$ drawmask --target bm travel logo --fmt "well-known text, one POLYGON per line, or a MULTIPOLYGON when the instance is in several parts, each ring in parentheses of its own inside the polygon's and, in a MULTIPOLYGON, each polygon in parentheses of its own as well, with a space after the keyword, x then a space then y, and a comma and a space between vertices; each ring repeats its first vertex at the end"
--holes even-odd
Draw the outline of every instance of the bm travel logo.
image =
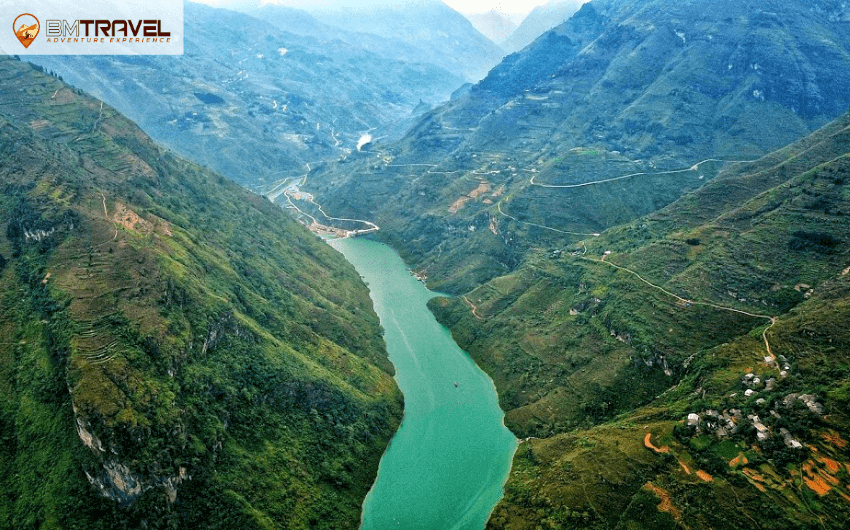
POLYGON ((113 0, 87 0, 83 3, 64 0, 29 0, 26 13, 20 13, 20 2, 0 1, 0 17, 9 17, 13 30, 9 33, 0 33, 0 49, 7 54, 34 55, 181 55, 183 51, 183 0, 124 0, 118 6, 113 0))
POLYGON ((31 14, 26 13, 17 16, 13 24, 13 29, 15 35, 24 47, 28 49, 30 45, 38 35, 40 28, 39 20, 31 14))

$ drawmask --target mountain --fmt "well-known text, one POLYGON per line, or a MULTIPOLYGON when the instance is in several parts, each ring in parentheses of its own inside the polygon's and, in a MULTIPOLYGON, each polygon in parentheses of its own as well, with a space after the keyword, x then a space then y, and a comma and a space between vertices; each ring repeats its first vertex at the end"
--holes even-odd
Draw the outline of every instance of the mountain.
MULTIPOLYGON (((839 0, 706 2, 595 0, 438 106, 410 101, 420 115, 403 137, 383 139, 369 127, 350 152, 292 169, 281 201, 304 218, 349 229, 366 229, 398 248, 417 275, 452 296, 433 299, 430 309, 495 383, 508 427, 523 439, 489 528, 844 528, 850 511, 850 317, 850 189, 850 67, 850 10, 839 0)), ((158 148, 113 110, 17 62, 5 61, 2 120, 3 224, 0 228, 0 390, 6 398, 0 416, 0 517, 9 527, 353 527, 381 453, 402 413, 375 319, 356 273, 268 202, 158 148)), ((192 95, 208 106, 226 98, 207 88, 192 95)))
POLYGON ((354 147, 365 131, 406 118, 422 100, 436 104, 446 98, 463 80, 434 66, 390 60, 338 40, 327 41, 283 32, 277 27, 240 13, 189 3, 185 7, 186 35, 184 56, 33 56, 27 59, 61 75, 64 79, 108 102, 140 125, 151 136, 181 154, 205 164, 244 185, 260 190, 287 176, 302 175, 308 163, 338 156, 354 147))
POLYGON ((313 3, 301 5, 301 9, 270 3, 239 9, 250 15, 275 25, 284 31, 300 35, 307 35, 324 40, 339 41, 395 61, 419 63, 433 66, 447 71, 463 80, 478 81, 505 55, 500 48, 481 34, 461 15, 439 2, 432 5, 421 5, 378 2, 367 6, 359 2, 354 5, 336 3, 324 6, 313 3), (455 33, 450 33, 443 28, 450 28, 455 33))
POLYGON ((29 26, 22 24, 20 28, 16 32, 17 36, 22 39, 33 39, 37 33, 38 25, 36 24, 29 26))
POLYGON ((368 291, 351 265, 278 207, 221 176, 158 147, 139 128, 110 107, 30 65, 7 58, 0 60, 0 174, 0 438, 0 528, 358 528, 362 502, 376 476, 379 460, 401 420, 402 403, 368 291))
POLYGON ((369 152, 353 154, 341 162, 314 167, 307 184, 331 216, 371 220, 381 226, 380 236, 395 246, 414 267, 427 273, 431 287, 459 294, 521 265, 529 249, 584 238, 657 210, 710 180, 726 163, 751 161, 812 131, 846 111, 850 102, 850 25, 846 24, 847 8, 836 2, 731 2, 722 9, 707 10, 700 2, 603 0, 588 3, 568 21, 540 37, 530 47, 509 56, 481 82, 423 116, 400 141, 374 144, 369 152))
POLYGON ((410 60, 438 66, 468 81, 478 81, 505 56, 500 47, 477 31, 465 17, 438 0, 407 0, 401 1, 379 0, 365 2, 360 0, 341 0, 332 2, 294 2, 290 4, 306 11, 323 23, 357 35, 358 44, 368 44, 370 50, 403 60, 410 60), (391 39, 391 46, 387 46, 387 39, 391 39), (379 41, 374 41, 374 36, 380 37, 379 41), (371 35, 371 39, 364 36, 371 35))
MULTIPOLYGON (((339 28, 322 23, 312 15, 306 11, 286 5, 271 3, 258 4, 250 2, 245 5, 228 6, 228 8, 242 12, 267 23, 271 24, 288 33, 313 37, 323 41, 343 40, 348 43, 353 44, 359 38, 369 38, 367 35, 345 32, 339 28)), ((362 46, 358 48, 366 49, 369 45, 362 46)))
POLYGON ((539 36, 569 19, 588 0, 551 0, 545 4, 534 8, 516 29, 509 34, 496 41, 507 51, 512 52, 520 50, 535 40, 539 36))
POLYGON ((506 39, 516 30, 518 26, 496 9, 483 13, 474 13, 466 15, 475 28, 493 42, 500 43, 506 39))
POLYGON ((754 166, 723 171, 715 180, 656 213, 579 244, 535 251, 517 272, 492 281, 461 298, 432 300, 433 308, 458 341, 494 377, 511 430, 528 439, 518 448, 504 498, 495 510, 487 528, 531 529, 541 527, 580 528, 844 528, 850 503, 846 472, 850 462, 850 370, 850 305, 847 295, 850 283, 850 113, 807 138, 763 158, 754 166))

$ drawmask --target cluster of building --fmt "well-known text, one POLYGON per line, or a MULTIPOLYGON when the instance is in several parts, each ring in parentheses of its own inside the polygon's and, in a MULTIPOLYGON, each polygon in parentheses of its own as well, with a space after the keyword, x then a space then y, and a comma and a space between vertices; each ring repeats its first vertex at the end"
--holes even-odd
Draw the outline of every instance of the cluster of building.
MULTIPOLYGON (((786 447, 793 449, 803 449, 803 444, 793 436, 789 430, 783 427, 776 432, 769 425, 774 422, 769 420, 767 426, 757 414, 746 414, 740 409, 735 408, 721 411, 709 409, 698 413, 690 413, 687 417, 686 424, 698 434, 713 434, 719 438, 723 438, 733 435, 741 430, 744 425, 750 425, 755 429, 757 440, 764 441, 775 435, 781 436, 786 447)), ((817 395, 809 394, 790 393, 774 401, 769 413, 769 417, 776 420, 780 419, 782 415, 791 411, 797 402, 801 402, 810 413, 820 416, 824 414, 824 407, 817 399, 817 395)), ((747 398, 755 396, 762 392, 769 392, 777 388, 778 380, 774 377, 764 377, 751 372, 744 375, 741 380, 741 385, 744 389, 743 395, 747 398)), ((780 373, 779 377, 784 379, 790 372, 791 368, 787 359, 780 355, 776 360, 780 373)), ((766 398, 759 398, 754 401, 759 406, 767 403, 766 398)), ((740 394, 736 392, 728 397, 734 398, 740 394)))

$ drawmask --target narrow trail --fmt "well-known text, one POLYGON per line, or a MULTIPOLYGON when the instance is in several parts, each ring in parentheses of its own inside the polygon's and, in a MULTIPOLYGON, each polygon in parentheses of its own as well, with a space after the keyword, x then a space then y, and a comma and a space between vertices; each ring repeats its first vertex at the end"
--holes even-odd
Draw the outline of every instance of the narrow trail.
POLYGON ((581 256, 579 259, 596 263, 601 263, 626 272, 634 276, 647 285, 656 289, 671 297, 675 298, 684 304, 691 302, 661 287, 650 282, 641 276, 636 272, 626 268, 601 259, 597 259, 581 256))
MULTIPOLYGON (((307 172, 298 177, 287 177, 273 185, 272 189, 266 192, 262 193, 273 202, 281 195, 284 194, 286 189, 295 183, 290 183, 291 180, 295 179, 297 183, 300 179, 301 183, 297 185, 303 185, 306 180, 306 178, 311 170, 311 163, 305 163, 307 170, 307 172)), ((279 172, 274 174, 279 174, 283 172, 279 172)))
POLYGON ((365 230, 358 230, 352 231, 359 234, 376 231, 380 229, 378 225, 370 221, 358 219, 342 218, 333 217, 327 214, 318 203, 317 204, 312 196, 311 196, 308 201, 315 206, 324 217, 330 220, 362 223, 370 227, 365 230))
POLYGON ((286 177, 279 183, 274 186, 269 192, 265 193, 265 195, 269 200, 273 202, 283 193, 292 177, 286 177))
POLYGON ((306 212, 302 210, 296 205, 294 203, 291 199, 289 193, 284 193, 290 208, 294 209, 301 214, 311 219, 315 224, 319 225, 319 224, 315 217, 306 212))
MULTIPOLYGON (((556 188, 561 189, 578 188, 612 182, 639 176, 657 176, 681 173, 693 171, 697 171, 700 165, 710 162, 714 162, 735 164, 756 162, 761 159, 751 160, 732 160, 706 159, 684 169, 650 173, 648 172, 638 172, 616 177, 577 184, 561 185, 546 184, 535 182, 536 175, 532 176, 529 182, 532 185, 547 188, 556 188)), ((533 170, 523 170, 535 173, 537 172, 533 170)))
POLYGON ((778 321, 778 317, 774 316, 754 313, 734 308, 707 302, 694 301, 683 298, 645 279, 636 272, 632 270, 601 259, 596 259, 583 256, 579 256, 579 259, 596 263, 601 263, 626 272, 634 276, 647 285, 685 304, 695 305, 714 308, 714 309, 742 314, 749 317, 766 319, 770 321, 770 325, 763 331, 762 336, 770 362, 776 362, 776 357, 772 351, 766 335, 768 330, 772 328, 778 321))
POLYGON ((484 317, 480 316, 477 311, 477 307, 469 300, 467 296, 463 296, 464 301, 468 304, 471 309, 472 313, 476 318, 480 320, 484 320, 484 317))
POLYGON ((769 342, 766 335, 768 330, 774 326, 778 321, 778 317, 771 317, 771 324, 763 331, 762 336, 771 364, 772 363, 776 362, 776 357, 771 350, 769 342))
POLYGON ((91 248, 98 248, 110 242, 116 241, 118 236, 118 223, 116 223, 110 219, 107 210, 105 194, 101 192, 102 201, 104 213, 104 217, 107 222, 113 222, 115 229, 115 233, 113 238, 109 239, 94 246, 91 248))
POLYGON ((338 147, 342 143, 341 142, 338 137, 339 133, 336 132, 335 125, 338 118, 334 118, 330 126, 331 131, 331 135, 335 142, 335 143, 334 147, 338 147))
POLYGON ((601 235, 600 233, 582 233, 566 231, 530 222, 522 221, 504 212, 501 208, 501 206, 504 200, 497 203, 497 209, 500 214, 519 223, 537 227, 548 230, 568 235, 583 236, 597 237, 601 235))
POLYGON ((92 128, 91 132, 95 132, 97 128, 97 127, 102 119, 103 113, 103 107, 104 103, 102 101, 100 104, 100 111, 99 115, 92 128))

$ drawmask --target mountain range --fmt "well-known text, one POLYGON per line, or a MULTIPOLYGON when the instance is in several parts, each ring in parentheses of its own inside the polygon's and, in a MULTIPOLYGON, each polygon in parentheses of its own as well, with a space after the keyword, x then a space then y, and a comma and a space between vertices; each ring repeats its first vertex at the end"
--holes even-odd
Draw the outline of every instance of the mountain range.
MULTIPOLYGON (((476 30, 468 19, 439 0, 337 0, 330 2, 295 1, 289 4, 307 12, 320 22, 333 28, 335 37, 351 44, 386 56, 395 60, 410 61, 436 65, 473 83, 479 80, 504 57, 503 51, 493 42, 476 30)), ((265 4, 259 12, 271 14, 280 21, 280 6, 265 4)))
POLYGON ((494 376, 512 429, 527 440, 519 447, 504 498, 494 513, 487 528, 802 528, 843 528, 850 503, 847 481, 850 384, 848 368, 850 260, 847 241, 850 200, 850 117, 850 113, 808 137, 765 157, 751 166, 729 168, 707 185, 655 213, 580 244, 535 251, 517 272, 491 281, 460 299, 435 299, 434 308, 464 348, 494 376), (476 304, 474 316, 466 300, 476 304))
POLYGON ((504 495, 487 528, 842 528, 850 497, 846 483, 848 424, 847 292, 850 262, 847 240, 848 125, 848 10, 841 2, 730 2, 713 11, 698 3, 611 1, 588 2, 570 19, 498 65, 484 80, 428 113, 401 139, 314 169, 306 184, 334 216, 368 219, 382 226, 378 235, 398 248, 430 285, 457 296, 432 300, 431 308, 460 344, 495 380, 508 426, 522 439, 504 495))
POLYGON ((241 13, 189 3, 185 5, 186 31, 184 56, 32 56, 27 59, 57 73, 64 79, 108 102, 143 127, 152 137, 185 156, 209 166, 241 184, 255 188, 267 186, 284 176, 302 174, 309 162, 337 157, 355 147, 362 133, 406 118, 423 101, 437 104, 461 84, 462 79, 433 65, 393 60, 343 42, 285 32, 276 26, 241 13), (241 29, 251 27, 250 35, 241 29))
POLYGON ((640 1, 551 2, 527 23, 568 17, 489 68, 490 47, 437 1, 421 0, 391 10, 380 0, 354 11, 307 5, 307 11, 241 1, 240 13, 187 4, 187 58, 34 58, 42 67, 0 60, 2 163, 0 238, 0 437, 0 527, 354 528, 381 454, 401 420, 402 403, 367 290, 353 269, 276 205, 227 181, 264 191, 286 176, 287 193, 269 194, 303 223, 367 231, 397 249, 417 276, 448 295, 431 300, 429 308, 496 385, 506 424, 521 440, 504 492, 487 525, 489 529, 844 528, 850 512, 850 244, 850 8, 841 0, 640 1), (103 95, 102 103, 63 83, 55 74, 103 95), (194 159, 192 163, 156 145, 141 129, 194 159), (258 27, 251 43, 237 29, 258 27))
POLYGON ((722 10, 705 10, 702 2, 675 3, 664 0, 637 3, 611 0, 587 3, 570 20, 541 36, 532 45, 508 57, 484 79, 423 116, 398 142, 388 142, 334 164, 314 167, 307 186, 322 197, 325 210, 338 217, 369 219, 382 227, 382 236, 399 249, 417 267, 427 271, 434 287, 459 294, 517 266, 528 247, 565 237, 574 241, 656 210, 710 180, 726 161, 750 161, 805 135, 844 112, 850 104, 850 61, 847 10, 838 3, 734 2, 722 10))

